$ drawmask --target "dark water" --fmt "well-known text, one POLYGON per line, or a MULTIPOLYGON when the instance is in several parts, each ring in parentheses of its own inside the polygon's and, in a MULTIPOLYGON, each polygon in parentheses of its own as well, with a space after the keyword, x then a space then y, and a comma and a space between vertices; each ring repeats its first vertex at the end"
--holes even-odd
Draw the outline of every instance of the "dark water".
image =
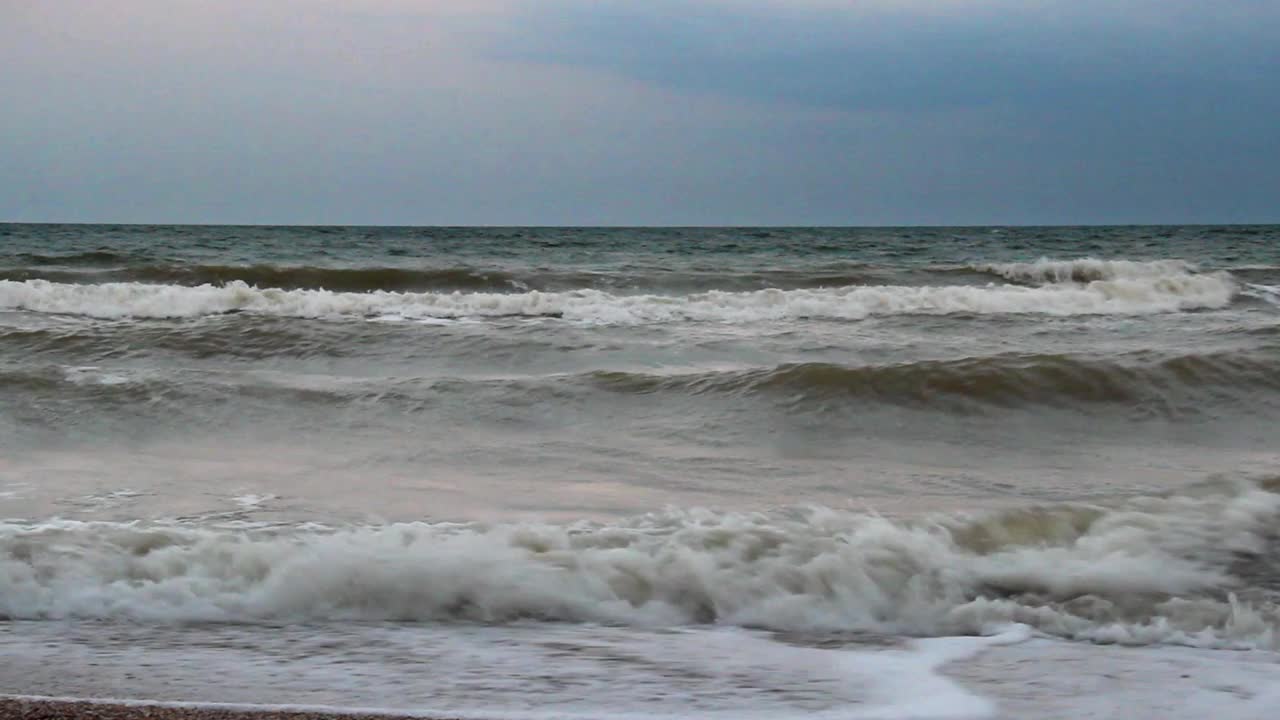
POLYGON ((820 229, 302 228, 0 225, 0 517, 0 616, 36 620, 408 622, 435 638, 442 623, 570 622, 555 632, 659 648, 662 636, 595 634, 589 627, 733 626, 801 634, 818 648, 859 633, 918 636, 979 633, 994 623, 1021 622, 1051 636, 1099 641, 1273 647, 1277 629, 1280 408, 1280 227, 820 229))

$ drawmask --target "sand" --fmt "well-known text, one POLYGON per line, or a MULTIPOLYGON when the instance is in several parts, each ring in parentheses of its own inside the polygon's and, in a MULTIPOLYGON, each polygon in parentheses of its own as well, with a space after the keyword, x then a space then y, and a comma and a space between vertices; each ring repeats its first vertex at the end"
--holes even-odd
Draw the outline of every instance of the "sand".
POLYGON ((12 697, 0 696, 0 720, 58 720, 65 719, 88 720, 314 720, 336 718, 344 720, 403 720, 411 716, 339 711, 309 710, 305 709, 289 710, 243 706, 179 706, 152 704, 125 704, 106 701, 91 701, 12 697))

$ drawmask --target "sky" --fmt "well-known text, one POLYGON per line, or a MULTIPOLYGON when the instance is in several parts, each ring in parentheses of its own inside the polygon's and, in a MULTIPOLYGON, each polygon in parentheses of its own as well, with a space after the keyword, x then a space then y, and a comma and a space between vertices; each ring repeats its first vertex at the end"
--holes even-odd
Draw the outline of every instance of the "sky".
POLYGON ((1280 222, 1280 0, 594 0, 0 0, 0 221, 442 225, 932 225, 1280 222))

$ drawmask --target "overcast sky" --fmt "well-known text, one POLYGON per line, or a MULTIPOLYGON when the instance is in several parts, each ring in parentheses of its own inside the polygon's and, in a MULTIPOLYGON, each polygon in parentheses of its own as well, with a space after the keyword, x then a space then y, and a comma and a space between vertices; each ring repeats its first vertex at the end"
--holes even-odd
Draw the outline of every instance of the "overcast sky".
POLYGON ((1280 0, 848 0, 469 0, 0 0, 0 221, 430 224, 1011 224, 1280 222, 1280 0))

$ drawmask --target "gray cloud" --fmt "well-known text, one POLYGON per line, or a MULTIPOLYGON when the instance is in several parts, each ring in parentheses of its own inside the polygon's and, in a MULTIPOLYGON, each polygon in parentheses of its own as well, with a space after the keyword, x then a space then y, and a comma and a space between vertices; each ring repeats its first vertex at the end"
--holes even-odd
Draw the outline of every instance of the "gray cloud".
POLYGON ((1278 64, 1273 41, 1280 3, 1101 2, 816 4, 710 0, 488 3, 482 12, 459 15, 450 3, 368 0, 355 11, 350 3, 156 0, 0 4, 0 220, 524 224, 898 224, 1278 221, 1280 168, 1278 64))
POLYGON ((1280 3, 1074 2, 935 4, 944 10, 927 12, 917 3, 779 6, 664 0, 642 3, 607 0, 591 3, 539 2, 516 33, 502 38, 494 53, 505 57, 598 68, 668 87, 858 111, 946 109, 994 104, 1088 104, 1230 100, 1276 103, 1280 56, 1273 35, 1280 27, 1280 3))

